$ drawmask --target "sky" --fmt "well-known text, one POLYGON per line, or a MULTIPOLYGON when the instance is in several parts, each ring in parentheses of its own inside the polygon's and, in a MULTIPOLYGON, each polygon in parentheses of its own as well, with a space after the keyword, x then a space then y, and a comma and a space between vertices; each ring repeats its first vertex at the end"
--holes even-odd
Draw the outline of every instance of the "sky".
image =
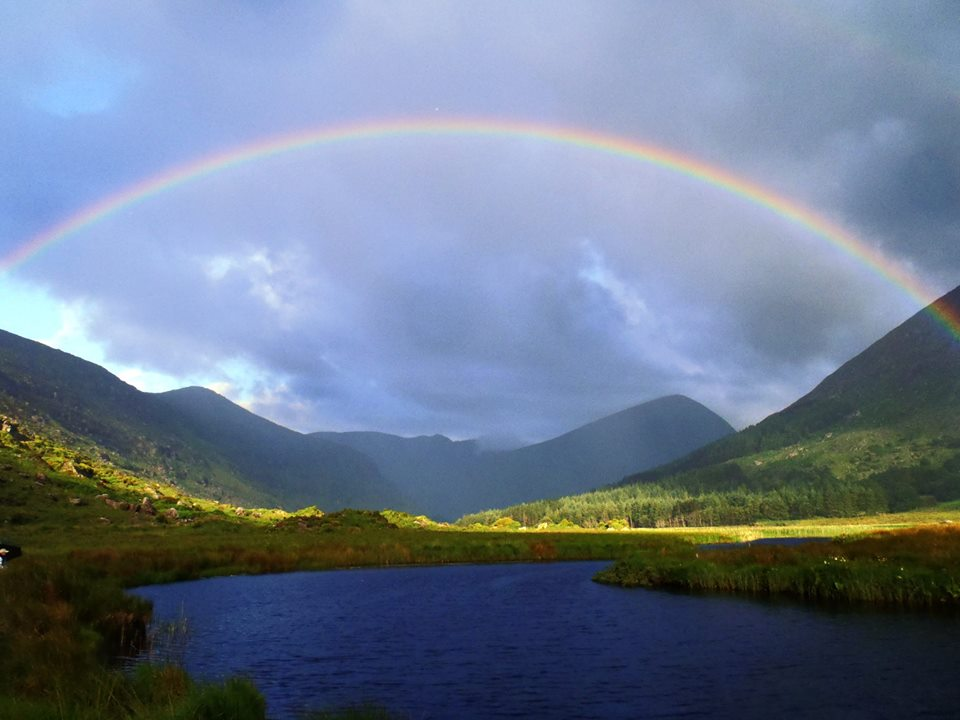
POLYGON ((960 280, 960 10, 953 0, 802 0, 454 1, 248 2, 0 1, 0 327, 98 363, 147 392, 204 384, 263 416, 297 430, 375 430, 403 435, 440 434, 504 444, 546 439, 608 414, 664 395, 684 393, 742 428, 790 404, 841 365, 960 280), (166 185, 156 179, 205 159, 328 128, 393 127, 400 119, 422 128, 460 122, 555 128, 566 137, 602 136, 662 150, 724 173, 842 229, 852 247, 718 184, 640 158, 530 133, 371 132, 249 157, 166 185), (153 189, 57 236, 55 228, 145 184, 153 189))

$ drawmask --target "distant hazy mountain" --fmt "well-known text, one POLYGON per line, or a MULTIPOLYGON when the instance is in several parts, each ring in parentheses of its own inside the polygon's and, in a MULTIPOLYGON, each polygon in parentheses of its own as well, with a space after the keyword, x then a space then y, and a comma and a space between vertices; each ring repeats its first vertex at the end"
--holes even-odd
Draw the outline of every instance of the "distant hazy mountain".
POLYGON ((409 438, 375 432, 319 432, 315 436, 342 444, 359 451, 373 459, 383 475, 400 489, 405 499, 402 509, 415 514, 425 514, 436 520, 452 520, 462 514, 462 507, 472 507, 482 501, 473 481, 481 462, 481 449, 475 440, 455 441, 441 435, 423 436, 409 438))
POLYGON ((407 509, 441 519, 452 519, 468 512, 539 498, 581 492, 618 481, 628 473, 659 465, 733 432, 732 426, 707 408, 683 396, 669 396, 636 406, 586 425, 551 440, 509 451, 484 452, 475 441, 454 442, 442 436, 405 438, 377 433, 317 433, 321 437, 348 445, 373 458, 385 476, 399 487, 410 503, 407 509))
POLYGON ((114 463, 149 477, 166 478, 194 494, 246 504, 277 505, 293 509, 311 504, 329 510, 350 506, 382 508, 400 503, 396 489, 381 476, 375 464, 360 452, 284 428, 244 410, 211 391, 195 387, 162 394, 142 393, 93 363, 0 330, 0 412, 27 421, 69 445, 109 457, 114 463))

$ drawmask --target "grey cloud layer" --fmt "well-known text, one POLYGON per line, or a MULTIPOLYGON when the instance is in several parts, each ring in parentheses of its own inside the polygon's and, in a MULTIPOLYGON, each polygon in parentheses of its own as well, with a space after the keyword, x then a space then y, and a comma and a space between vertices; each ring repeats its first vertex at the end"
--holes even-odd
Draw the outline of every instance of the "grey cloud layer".
MULTIPOLYGON (((671 392, 687 392, 741 425, 779 408, 913 311, 911 299, 825 241, 718 189, 620 158, 524 140, 406 138, 341 144, 248 165, 165 193, 88 229, 17 270, 61 299, 87 302, 90 335, 105 345, 110 359, 183 376, 223 374, 222 363, 240 360, 259 370, 257 410, 303 429, 372 428, 395 432, 544 437, 628 405, 671 392)), ((0 91, 18 101, 0 106, 0 251, 91 202, 171 165, 254 138, 360 118, 475 114, 580 126, 664 145, 729 169, 841 221, 868 243, 913 266, 937 290, 947 290, 960 278, 960 154, 957 70, 960 29, 943 21, 951 4, 806 3, 781 9, 751 2, 373 3, 195 4, 103 3, 81 6, 39 3, 0 9, 0 91)))

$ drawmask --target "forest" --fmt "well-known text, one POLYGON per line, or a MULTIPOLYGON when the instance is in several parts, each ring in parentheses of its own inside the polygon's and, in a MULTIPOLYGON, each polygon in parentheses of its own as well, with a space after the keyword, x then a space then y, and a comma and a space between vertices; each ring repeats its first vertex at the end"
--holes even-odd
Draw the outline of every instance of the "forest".
POLYGON ((466 515, 457 522, 462 526, 508 526, 507 518, 524 527, 574 525, 582 528, 667 527, 734 525, 818 517, 850 517, 858 515, 902 511, 931 506, 960 497, 960 456, 955 456, 938 466, 922 462, 912 467, 888 469, 866 478, 839 478, 823 466, 798 466, 760 479, 748 476, 738 464, 728 463, 706 467, 685 475, 682 487, 676 480, 666 479, 656 484, 640 483, 605 489, 583 494, 532 502, 466 515))

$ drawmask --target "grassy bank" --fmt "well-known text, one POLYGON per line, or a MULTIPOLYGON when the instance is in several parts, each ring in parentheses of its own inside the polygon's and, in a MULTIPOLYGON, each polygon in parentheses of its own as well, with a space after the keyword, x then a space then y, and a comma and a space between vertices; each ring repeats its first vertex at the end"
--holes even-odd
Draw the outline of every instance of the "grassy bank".
MULTIPOLYGON (((620 558, 597 579, 622 585, 793 596, 816 601, 886 603, 909 607, 960 607, 960 526, 947 525, 890 531, 796 547, 755 546, 731 550, 701 550, 697 544, 731 538, 731 534, 791 535, 818 525, 685 531, 467 533, 447 530, 417 530, 392 527, 366 512, 263 526, 231 520, 188 525, 138 524, 121 529, 112 525, 91 533, 77 527, 71 541, 49 535, 44 543, 28 532, 27 553, 0 573, 0 672, 5 679, 0 692, 0 717, 35 718, 92 718, 264 718, 263 700, 251 684, 236 678, 221 684, 195 683, 178 668, 145 666, 133 674, 121 672, 111 661, 144 645, 151 608, 123 592, 124 586, 236 572, 273 572, 340 567, 428 563, 530 561, 620 558)), ((352 714, 332 713, 325 717, 387 717, 380 708, 352 714)))
MULTIPOLYGON (((857 599, 922 607, 958 604, 960 570, 959 533, 951 526, 851 539, 801 549, 769 548, 697 553, 697 544, 787 536, 857 536, 924 523, 960 520, 958 508, 941 507, 910 514, 753 524, 748 526, 590 531, 571 526, 523 529, 514 521, 473 533, 400 514, 353 511, 325 514, 313 509, 290 514, 274 509, 245 509, 184 496, 175 488, 147 482, 121 472, 33 454, 22 448, 0 447, 0 525, 4 539, 22 546, 25 553, 0 573, 0 718, 92 718, 263 718, 263 702, 253 685, 237 679, 221 684, 195 683, 178 668, 146 666, 129 675, 112 664, 117 656, 144 647, 151 608, 123 592, 130 586, 228 574, 281 572, 367 566, 611 559, 618 562, 602 575, 605 581, 627 585, 794 595, 815 600, 857 599)), ((382 710, 368 709, 355 714, 333 712, 325 717, 387 717, 382 710)))
POLYGON ((642 551, 622 559, 596 576, 597 581, 629 587, 668 588, 699 592, 732 592, 760 596, 788 596, 810 601, 838 603, 865 603, 914 608, 943 608, 960 609, 960 528, 952 524, 873 533, 866 536, 846 538, 840 537, 825 543, 812 543, 789 547, 764 545, 754 545, 731 549, 704 550, 695 546, 675 547, 669 552, 642 551))
MULTIPOLYGON (((26 553, 0 572, 0 678, 0 717, 33 719, 62 718, 172 718, 264 718, 263 700, 250 684, 236 678, 223 684, 195 683, 176 667, 144 667, 131 677, 112 664, 114 659, 145 646, 151 608, 122 589, 135 585, 236 573, 261 573, 351 567, 441 563, 542 561, 616 558, 637 550, 653 551, 671 542, 665 538, 609 533, 476 533, 398 528, 387 523, 378 513, 355 512, 289 517, 273 523, 252 522, 242 518, 217 518, 183 524, 144 520, 127 510, 127 522, 103 524, 77 510, 72 527, 46 533, 39 525, 19 527, 15 538, 26 553)), ((317 717, 387 717, 380 708, 340 711, 317 717)))
POLYGON ((236 678, 223 684, 194 683, 181 668, 142 666, 133 674, 120 671, 115 661, 146 646, 150 604, 124 593, 117 579, 63 558, 16 561, 0 572, 0 654, 0 717, 24 720, 72 719, 87 720, 139 718, 162 720, 216 718, 254 719, 264 717, 264 700, 250 683, 236 678))

